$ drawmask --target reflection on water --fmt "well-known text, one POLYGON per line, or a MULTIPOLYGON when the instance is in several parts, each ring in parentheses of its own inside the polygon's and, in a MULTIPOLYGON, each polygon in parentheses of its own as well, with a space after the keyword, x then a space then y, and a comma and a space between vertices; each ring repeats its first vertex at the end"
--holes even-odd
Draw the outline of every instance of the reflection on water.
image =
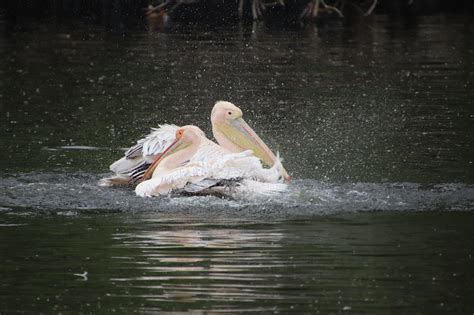
POLYGON ((116 234, 114 238, 120 243, 119 247, 139 249, 140 253, 131 261, 126 257, 115 257, 118 261, 139 271, 138 275, 124 278, 113 278, 112 281, 129 283, 140 290, 149 290, 147 297, 154 301, 178 301, 183 302, 216 301, 224 302, 230 299, 235 303, 259 300, 289 298, 277 295, 270 291, 264 293, 262 289, 270 290, 278 286, 263 283, 282 275, 265 273, 270 268, 280 268, 285 266, 284 262, 268 256, 281 250, 282 231, 262 226, 256 229, 256 225, 242 220, 226 224, 226 222, 216 222, 214 226, 203 223, 187 223, 184 230, 182 222, 165 221, 156 219, 147 221, 153 225, 153 231, 142 231, 138 233, 116 234), (205 282, 204 286, 199 284, 205 282))

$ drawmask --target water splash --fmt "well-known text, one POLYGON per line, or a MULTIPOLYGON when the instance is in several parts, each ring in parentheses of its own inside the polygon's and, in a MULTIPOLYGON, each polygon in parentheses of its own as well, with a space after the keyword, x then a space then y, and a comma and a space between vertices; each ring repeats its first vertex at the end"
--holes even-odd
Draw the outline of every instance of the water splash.
POLYGON ((97 174, 77 173, 72 174, 56 173, 25 173, 14 175, 5 175, 0 178, 0 207, 15 212, 67 214, 122 212, 156 212, 166 216, 172 216, 178 214, 187 214, 201 216, 288 217, 314 216, 369 211, 474 211, 474 186, 455 183, 424 185, 413 183, 335 183, 319 182, 311 179, 297 180, 291 183, 287 192, 276 198, 247 198, 239 200, 225 199, 213 196, 170 196, 159 198, 145 198, 137 197, 131 188, 112 188, 98 187, 97 182, 101 176, 97 174))

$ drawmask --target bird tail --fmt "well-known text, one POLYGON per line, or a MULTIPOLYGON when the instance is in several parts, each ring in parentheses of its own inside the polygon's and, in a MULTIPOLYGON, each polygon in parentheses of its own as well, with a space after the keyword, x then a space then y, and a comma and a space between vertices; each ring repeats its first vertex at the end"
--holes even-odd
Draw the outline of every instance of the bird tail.
POLYGON ((108 177, 100 179, 98 183, 99 186, 106 187, 110 187, 125 186, 129 185, 131 177, 127 176, 118 175, 116 176, 108 177))

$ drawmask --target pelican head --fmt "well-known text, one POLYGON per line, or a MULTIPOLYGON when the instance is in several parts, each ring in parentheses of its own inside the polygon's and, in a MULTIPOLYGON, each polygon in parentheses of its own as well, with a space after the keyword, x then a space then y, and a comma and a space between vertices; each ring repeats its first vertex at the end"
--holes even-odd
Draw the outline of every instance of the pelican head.
POLYGON ((204 132, 196 126, 188 125, 177 129, 175 139, 155 160, 146 171, 143 177, 143 181, 153 177, 153 176, 158 166, 165 169, 174 169, 190 159, 197 151, 202 137, 205 136, 204 132))
MULTIPOLYGON (((239 152, 247 150, 252 150, 255 156, 259 158, 263 163, 270 167, 274 165, 277 158, 268 147, 255 132, 245 121, 242 117, 243 115, 241 109, 229 102, 223 101, 218 101, 214 106, 211 113, 211 119, 213 132, 214 136, 219 144, 234 152, 239 152)), ((282 168, 281 174, 288 182, 291 178, 284 168, 282 168)))

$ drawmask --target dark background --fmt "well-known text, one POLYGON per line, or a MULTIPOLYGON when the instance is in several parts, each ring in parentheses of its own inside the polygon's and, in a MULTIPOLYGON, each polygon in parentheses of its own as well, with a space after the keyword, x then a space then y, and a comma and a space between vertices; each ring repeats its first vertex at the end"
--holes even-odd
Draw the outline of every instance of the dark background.
MULTIPOLYGON (((144 28, 146 24, 144 20, 149 0, 47 0, 43 1, 29 0, 0 0, 0 14, 4 15, 8 30, 19 28, 25 19, 34 18, 78 18, 91 23, 104 25, 107 29, 120 30, 134 28, 144 28)), ((438 0, 413 0, 410 4, 410 0, 379 0, 374 12, 376 14, 383 14, 408 20, 420 15, 441 13, 460 14, 472 14, 474 10, 474 2, 469 0, 454 0, 450 1, 438 0)), ((238 20, 237 1, 233 0, 212 0, 183 5, 169 13, 173 19, 185 20, 190 23, 203 22, 226 23, 238 20)), ((270 22, 277 21, 284 25, 293 25, 298 24, 301 11, 310 2, 307 0, 285 1, 285 7, 275 6, 266 10, 262 18, 270 22)), ((352 4, 362 7, 367 5, 367 1, 347 0, 343 14, 348 17, 362 13, 352 4)), ((251 1, 245 1, 243 19, 248 21, 252 19, 251 12, 251 1)), ((329 5, 335 1, 327 1, 329 5)), ((170 10, 170 5, 165 8, 170 10)))

